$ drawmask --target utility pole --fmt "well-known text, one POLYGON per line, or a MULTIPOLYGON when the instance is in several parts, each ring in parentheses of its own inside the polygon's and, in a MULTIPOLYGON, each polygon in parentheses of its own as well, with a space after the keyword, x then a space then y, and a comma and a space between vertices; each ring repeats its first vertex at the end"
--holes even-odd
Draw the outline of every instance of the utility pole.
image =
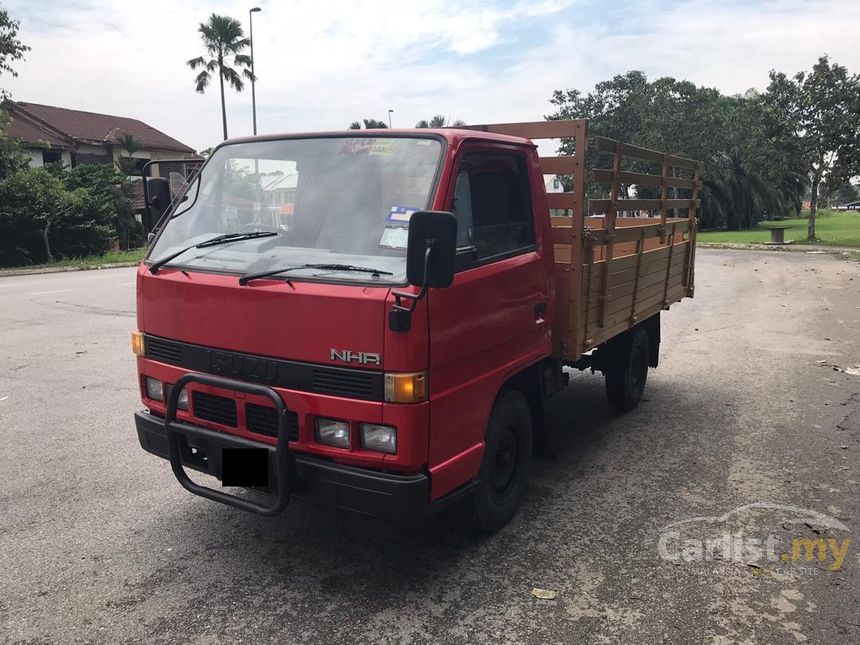
POLYGON ((249 10, 249 33, 251 62, 251 74, 252 104, 253 134, 257 135, 256 103, 255 96, 255 82, 254 59, 253 21, 253 13, 262 11, 260 7, 254 7, 249 10))

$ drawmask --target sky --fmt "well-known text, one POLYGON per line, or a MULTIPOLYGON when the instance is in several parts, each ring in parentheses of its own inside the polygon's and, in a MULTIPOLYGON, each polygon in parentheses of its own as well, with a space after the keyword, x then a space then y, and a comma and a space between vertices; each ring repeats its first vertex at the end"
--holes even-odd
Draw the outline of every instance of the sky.
MULTIPOLYGON (((336 130, 362 118, 391 119, 394 127, 407 127, 440 113, 471 124, 539 120, 554 110, 549 101, 554 89, 578 88, 586 93, 597 82, 636 68, 653 78, 671 75, 732 94, 766 87, 770 68, 792 73, 809 69, 824 52, 854 73, 860 72, 857 26, 860 22, 860 0, 645 0, 638 2, 598 0, 256 0, 262 11, 253 15, 258 129, 259 133, 336 130)), ((219 143, 222 137, 218 85, 198 95, 186 61, 204 53, 196 27, 213 12, 239 18, 246 30, 252 2, 87 0, 0 0, 0 5, 21 22, 19 37, 33 49, 16 65, 19 77, 0 76, 0 85, 12 93, 13 99, 138 118, 199 150, 219 143)), ((226 100, 230 137, 252 133, 250 86, 240 95, 228 89, 226 100)))

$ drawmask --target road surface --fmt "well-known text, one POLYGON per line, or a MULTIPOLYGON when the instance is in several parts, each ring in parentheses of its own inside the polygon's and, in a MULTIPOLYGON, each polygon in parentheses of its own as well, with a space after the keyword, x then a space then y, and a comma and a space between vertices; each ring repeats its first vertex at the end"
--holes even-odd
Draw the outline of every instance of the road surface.
POLYGON ((297 503, 274 521, 250 516, 187 494, 173 478, 168 465, 139 449, 131 416, 139 405, 129 334, 134 327, 134 269, 0 278, 0 641, 26 643, 407 642, 860 642, 860 377, 851 368, 860 364, 860 265, 826 255, 702 250, 698 256, 696 297, 665 312, 662 364, 650 374, 645 401, 631 414, 615 416, 605 401, 600 376, 575 373, 569 388, 551 401, 549 416, 557 458, 536 460, 524 508, 506 530, 481 540, 461 529, 455 511, 419 529, 401 529, 297 503), (552 601, 532 596, 534 587, 556 592, 552 601))

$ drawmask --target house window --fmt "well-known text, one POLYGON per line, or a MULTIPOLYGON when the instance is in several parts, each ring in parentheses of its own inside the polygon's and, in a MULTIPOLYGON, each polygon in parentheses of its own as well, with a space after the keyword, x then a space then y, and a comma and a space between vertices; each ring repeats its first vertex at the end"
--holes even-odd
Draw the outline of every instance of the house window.
POLYGON ((61 152, 52 150, 42 150, 42 160, 43 164, 58 163, 62 162, 62 156, 61 152))

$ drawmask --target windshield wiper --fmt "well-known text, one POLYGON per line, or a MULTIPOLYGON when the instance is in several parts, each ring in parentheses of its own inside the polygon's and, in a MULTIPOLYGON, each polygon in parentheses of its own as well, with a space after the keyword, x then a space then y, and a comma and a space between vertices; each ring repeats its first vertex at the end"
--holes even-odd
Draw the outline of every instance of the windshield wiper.
POLYGON ((245 274, 239 278, 239 284, 244 285, 253 280, 273 276, 278 274, 301 269, 314 269, 336 271, 345 271, 369 273, 375 275, 393 275, 392 272, 377 269, 344 264, 302 264, 288 267, 245 274))
POLYGON ((156 274, 162 266, 188 251, 197 248, 204 248, 243 240, 274 236, 279 234, 271 231, 256 231, 258 232, 238 233, 229 233, 216 236, 212 238, 196 244, 190 245, 157 261, 150 265, 149 270, 152 274, 156 274))

